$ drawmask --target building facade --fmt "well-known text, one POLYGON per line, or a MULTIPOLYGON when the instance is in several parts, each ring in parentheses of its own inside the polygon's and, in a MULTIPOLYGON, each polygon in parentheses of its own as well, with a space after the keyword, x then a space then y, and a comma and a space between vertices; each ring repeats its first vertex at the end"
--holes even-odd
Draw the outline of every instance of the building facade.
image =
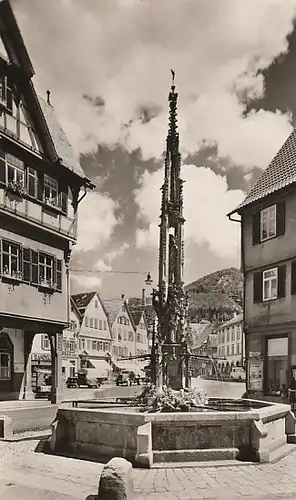
POLYGON ((32 398, 31 349, 35 333, 43 333, 48 335, 52 360, 52 402, 59 401, 61 392, 62 344, 62 333, 69 323, 69 262, 72 246, 76 241, 76 218, 80 190, 92 185, 82 170, 64 133, 59 124, 49 98, 45 101, 37 96, 32 81, 34 70, 8 0, 0 2, 0 35, 6 52, 0 58, 0 271, 0 399, 32 398))
POLYGON ((207 321, 203 321, 198 324, 194 323, 189 326, 189 332, 191 329, 191 338, 192 344, 190 349, 192 356, 190 361, 192 374, 194 377, 199 376, 212 376, 216 374, 217 370, 217 343, 216 324, 207 321))
POLYGON ((142 356, 149 353, 150 349, 149 344, 149 327, 148 322, 146 318, 145 310, 135 312, 130 312, 132 317, 135 330, 135 356, 142 356))
POLYGON ((73 305, 71 300, 70 315, 70 326, 63 331, 63 339, 62 362, 62 366, 63 380, 66 381, 68 377, 74 376, 77 372, 79 368, 79 358, 78 341, 78 337, 80 329, 80 316, 78 311, 73 305))
POLYGON ((243 329, 243 314, 239 314, 227 322, 220 325, 216 328, 217 340, 217 354, 218 358, 223 358, 218 363, 218 368, 221 373, 230 372, 232 367, 245 366, 245 339, 243 329))
POLYGON ((252 189, 242 204, 229 214, 231 220, 237 219, 236 212, 241 218, 242 256, 242 265, 244 276, 244 327, 246 339, 247 379, 247 391, 255 397, 279 398, 286 390, 296 372, 296 222, 295 214, 296 202, 295 186, 296 172, 295 162, 296 146, 296 131, 294 130, 252 189))
POLYGON ((98 378, 109 378, 111 370, 110 361, 111 363, 112 344, 111 331, 106 310, 97 291, 77 294, 71 296, 72 307, 76 309, 80 316, 80 328, 77 336, 78 340, 78 369, 82 369, 95 370, 98 378))
POLYGON ((110 325, 112 338, 112 358, 117 359, 123 357, 135 356, 136 348, 136 335, 132 317, 129 309, 127 299, 126 301, 123 295, 121 299, 116 299, 104 300, 103 304, 108 316, 108 320, 110 325))

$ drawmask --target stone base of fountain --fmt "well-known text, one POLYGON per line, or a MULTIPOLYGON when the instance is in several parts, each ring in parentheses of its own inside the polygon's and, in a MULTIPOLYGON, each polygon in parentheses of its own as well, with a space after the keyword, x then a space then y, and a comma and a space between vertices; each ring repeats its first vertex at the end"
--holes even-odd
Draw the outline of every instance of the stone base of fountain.
POLYGON ((126 458, 136 466, 149 467, 170 463, 182 463, 230 460, 260 462, 268 462, 282 456, 294 448, 296 442, 295 427, 295 418, 288 405, 246 400, 218 400, 210 399, 208 404, 211 410, 168 413, 141 413, 138 408, 124 406, 113 408, 104 406, 100 408, 60 408, 53 426, 51 448, 54 453, 79 458, 100 461, 116 456, 126 458), (216 405, 219 411, 212 410, 216 405))

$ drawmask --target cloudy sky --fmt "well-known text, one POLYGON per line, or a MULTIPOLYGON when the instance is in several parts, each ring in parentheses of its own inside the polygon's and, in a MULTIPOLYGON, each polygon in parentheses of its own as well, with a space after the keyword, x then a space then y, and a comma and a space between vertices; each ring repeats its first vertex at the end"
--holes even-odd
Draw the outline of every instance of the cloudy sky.
POLYGON ((85 269, 85 273, 73 273, 73 291, 100 288, 102 295, 109 298, 125 293, 130 296, 140 295, 145 273, 150 270, 156 282, 158 226, 163 159, 168 118, 167 97, 170 84, 170 68, 175 68, 179 98, 179 123, 185 196, 186 282, 191 281, 200 276, 224 267, 239 265, 239 225, 228 221, 225 214, 239 203, 292 130, 293 114, 296 110, 295 89, 296 84, 295 61, 296 36, 293 32, 293 22, 296 15, 296 0, 128 0, 56 0, 52 2, 37 0, 12 0, 13 6, 36 72, 35 83, 38 93, 45 97, 47 88, 51 90, 51 100, 87 174, 92 178, 97 187, 81 204, 79 236, 72 263, 72 269, 85 269), (112 274, 111 270, 126 271, 121 274, 112 274), (105 272, 89 273, 92 269, 105 272))

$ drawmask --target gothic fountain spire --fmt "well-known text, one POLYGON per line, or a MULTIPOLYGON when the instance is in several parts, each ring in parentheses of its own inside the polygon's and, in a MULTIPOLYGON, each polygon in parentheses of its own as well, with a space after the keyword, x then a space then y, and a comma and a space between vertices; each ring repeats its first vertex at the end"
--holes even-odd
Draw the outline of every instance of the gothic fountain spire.
POLYGON ((186 370, 187 348, 185 334, 188 303, 188 299, 183 287, 184 249, 184 224, 185 220, 183 216, 183 181, 181 177, 181 157, 179 149, 179 139, 177 115, 177 105, 178 95, 175 91, 175 73, 172 69, 172 83, 168 98, 169 102, 169 124, 166 145, 164 172, 164 182, 162 188, 160 223, 158 290, 154 290, 153 303, 158 319, 158 339, 160 362, 160 372, 159 383, 166 384, 173 388, 178 389, 189 384, 188 366, 186 370))

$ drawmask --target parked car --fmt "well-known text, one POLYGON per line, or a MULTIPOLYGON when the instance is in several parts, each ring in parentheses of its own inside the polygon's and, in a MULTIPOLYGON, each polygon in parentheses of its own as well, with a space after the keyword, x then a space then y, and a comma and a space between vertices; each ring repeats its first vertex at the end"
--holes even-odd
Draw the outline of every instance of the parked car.
POLYGON ((67 388, 78 388, 83 387, 92 388, 96 388, 100 387, 101 384, 99 379, 93 378, 88 378, 86 374, 82 373, 71 377, 68 377, 66 384, 67 388))
POLYGON ((233 367, 230 374, 230 378, 237 381, 242 382, 246 381, 246 373, 244 368, 242 367, 233 367))
POLYGON ((133 384, 132 383, 131 372, 127 370, 121 370, 119 374, 117 375, 116 380, 116 384, 117 386, 121 385, 125 385, 129 386, 133 384))

